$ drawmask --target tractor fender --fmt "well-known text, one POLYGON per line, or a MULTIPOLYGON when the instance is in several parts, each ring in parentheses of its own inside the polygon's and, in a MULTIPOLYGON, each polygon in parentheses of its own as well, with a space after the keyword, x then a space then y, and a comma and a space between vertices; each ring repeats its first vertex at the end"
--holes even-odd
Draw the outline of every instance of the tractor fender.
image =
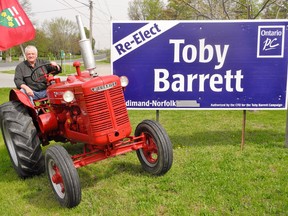
POLYGON ((31 102, 28 96, 24 93, 17 89, 13 89, 10 91, 9 100, 12 101, 19 101, 24 104, 27 108, 31 109, 35 112, 36 112, 34 108, 34 106, 31 102))

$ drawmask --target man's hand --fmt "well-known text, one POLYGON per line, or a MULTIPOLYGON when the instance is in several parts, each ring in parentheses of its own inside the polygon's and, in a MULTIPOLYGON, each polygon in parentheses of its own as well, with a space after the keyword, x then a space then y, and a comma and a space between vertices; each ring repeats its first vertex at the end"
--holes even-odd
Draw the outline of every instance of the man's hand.
POLYGON ((28 86, 24 84, 23 83, 20 87, 25 90, 27 95, 30 96, 34 97, 34 94, 32 89, 28 86))
POLYGON ((51 63, 51 66, 57 67, 58 72, 60 69, 59 65, 54 61, 49 62, 51 63))

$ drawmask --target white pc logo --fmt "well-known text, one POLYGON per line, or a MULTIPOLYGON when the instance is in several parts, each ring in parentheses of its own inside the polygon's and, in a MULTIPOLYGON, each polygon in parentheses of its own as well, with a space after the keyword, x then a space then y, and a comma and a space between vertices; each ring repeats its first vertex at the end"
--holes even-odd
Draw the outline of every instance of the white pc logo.
POLYGON ((284 56, 284 42, 285 36, 284 38, 285 32, 285 26, 258 26, 258 31, 257 52, 257 58, 283 58, 284 56))
POLYGON ((275 49, 281 44, 277 43, 277 38, 272 39, 268 38, 262 43, 264 44, 263 47, 263 51, 267 51, 270 50, 275 49))

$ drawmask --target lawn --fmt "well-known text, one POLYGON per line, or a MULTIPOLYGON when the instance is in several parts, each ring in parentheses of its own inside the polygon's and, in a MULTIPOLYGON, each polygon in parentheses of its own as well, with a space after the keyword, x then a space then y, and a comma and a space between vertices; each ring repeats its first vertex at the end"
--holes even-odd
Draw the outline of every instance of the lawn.
MULTIPOLYGON (((288 190, 287 177, 288 149, 284 148, 285 138, 286 111, 263 111, 247 112, 245 148, 240 150, 243 111, 160 111, 160 123, 165 127, 173 144, 174 160, 172 168, 166 175, 159 177, 151 176, 143 171, 134 152, 106 160, 78 169, 82 188, 82 200, 79 206, 72 209, 67 209, 60 207, 54 196, 49 184, 46 174, 25 180, 19 179, 12 166, 1 135, 0 138, 0 215, 112 215, 245 215, 287 215, 288 209, 288 190)), ((156 119, 155 111, 141 111, 129 110, 129 116, 134 129, 142 119, 156 119)), ((9 90, 0 88, 0 103, 7 101, 9 90)), ((71 149, 72 145, 64 144, 67 149, 71 149)))

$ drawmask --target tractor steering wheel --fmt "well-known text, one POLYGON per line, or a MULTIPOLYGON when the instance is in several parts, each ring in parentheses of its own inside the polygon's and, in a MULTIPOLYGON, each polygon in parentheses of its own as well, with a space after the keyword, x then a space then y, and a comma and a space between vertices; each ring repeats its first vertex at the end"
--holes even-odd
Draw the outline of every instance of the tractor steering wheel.
POLYGON ((58 70, 56 66, 54 67, 57 69, 49 72, 48 73, 46 68, 43 68, 48 65, 51 65, 51 63, 45 63, 47 64, 43 64, 38 66, 33 69, 31 75, 31 79, 35 82, 42 82, 46 80, 47 75, 51 74, 53 75, 57 75, 55 74, 61 73, 62 69, 60 65, 58 65, 60 69, 58 70), (37 70, 40 68, 42 70, 37 70))

